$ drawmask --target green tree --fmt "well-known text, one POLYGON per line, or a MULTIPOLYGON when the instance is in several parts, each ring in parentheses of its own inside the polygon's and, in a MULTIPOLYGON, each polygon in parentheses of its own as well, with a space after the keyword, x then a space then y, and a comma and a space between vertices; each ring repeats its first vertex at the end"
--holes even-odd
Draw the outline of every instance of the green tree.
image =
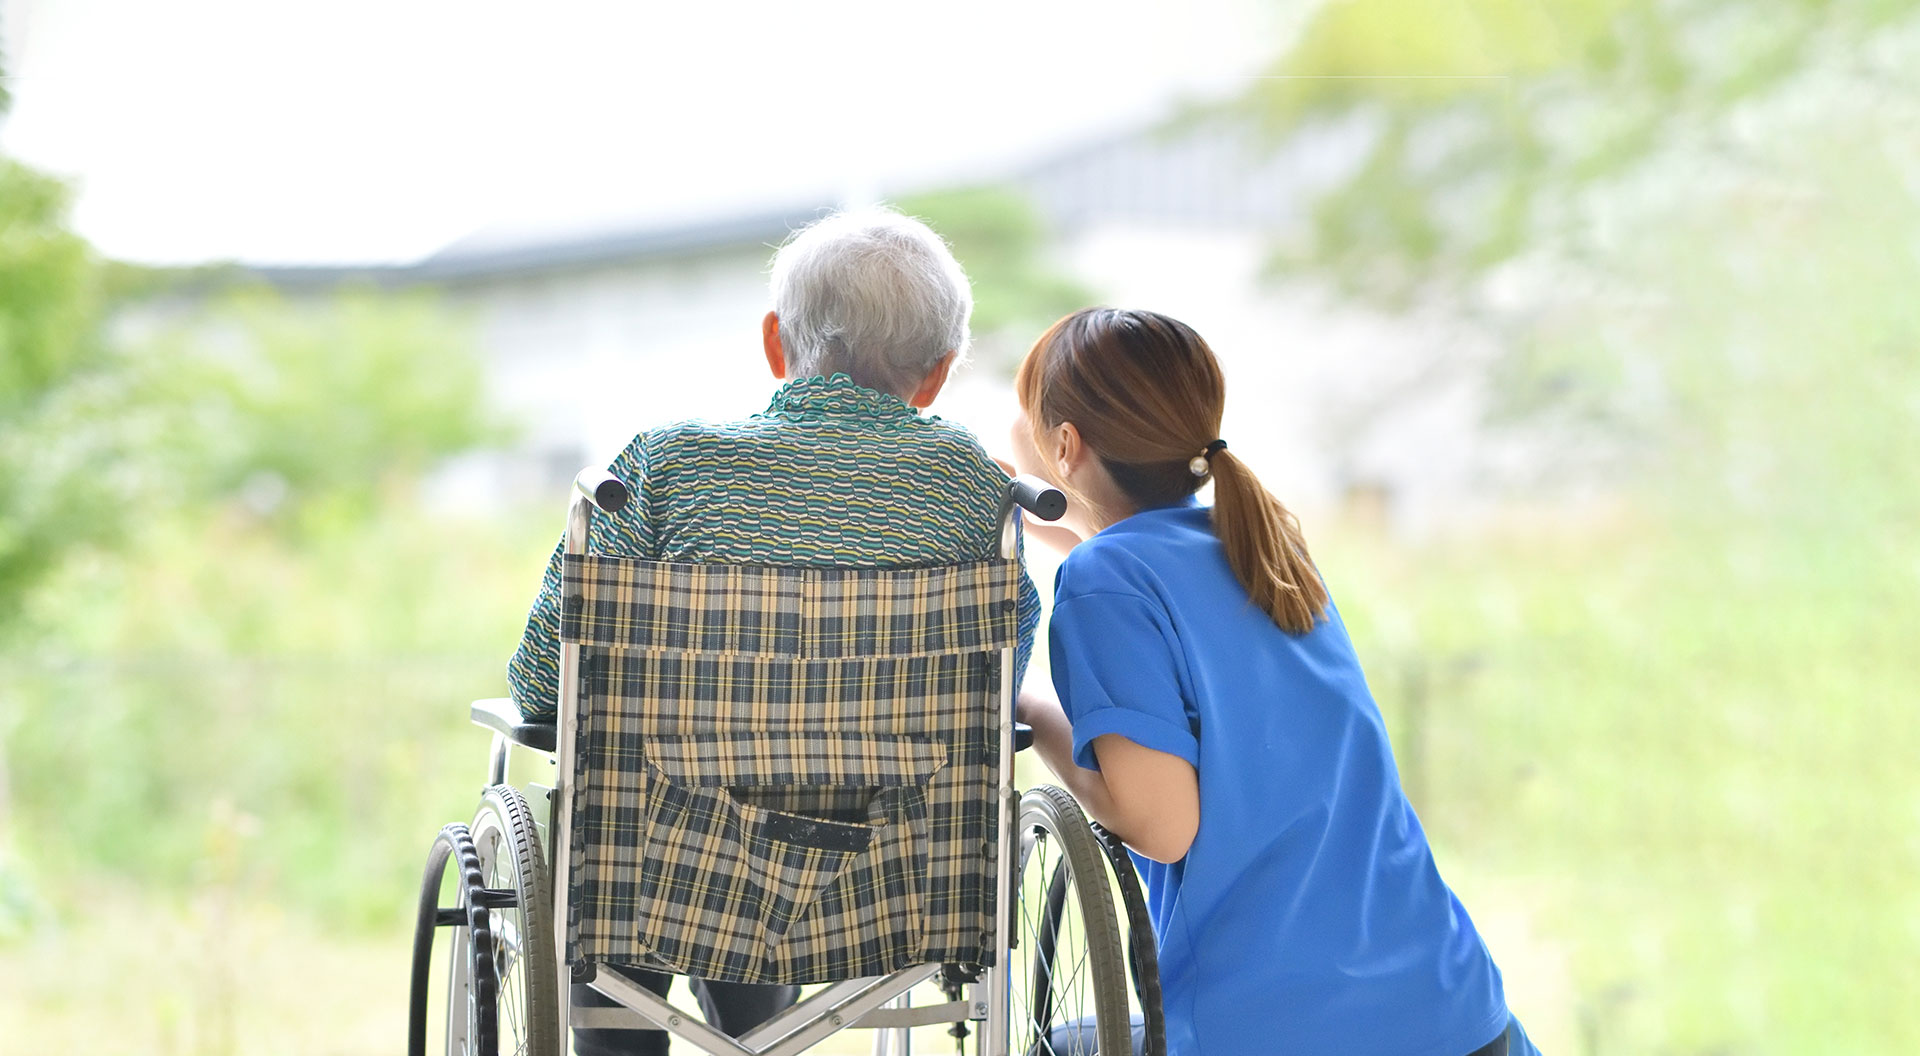
MULTIPOLYGON (((1837 171, 1809 168, 1805 146, 1845 125, 1846 151, 1880 136, 1891 147, 1911 137, 1912 111, 1899 103, 1920 93, 1907 60, 1920 6, 1909 0, 1565 0, 1340 0, 1320 6, 1298 38, 1223 115, 1254 128, 1275 151, 1319 151, 1347 157, 1348 165, 1306 197, 1303 221, 1278 239, 1271 260, 1276 278, 1330 289, 1350 306, 1457 327, 1465 339, 1429 344, 1420 378, 1448 372, 1477 376, 1489 397, 1490 423, 1553 439, 1566 457, 1624 473, 1666 447, 1686 402, 1669 397, 1716 355, 1710 348, 1652 350, 1593 324, 1601 305, 1616 319, 1640 319, 1665 297, 1644 257, 1689 210, 1715 209, 1725 196, 1770 202, 1781 185, 1818 197, 1840 192, 1837 171)), ((1396 414, 1406 402, 1387 393, 1344 417, 1356 436, 1396 414)), ((1751 227, 1700 231, 1695 253, 1736 256, 1751 227)))
POLYGON ((177 477, 188 501, 204 505, 240 498, 256 511, 283 520, 322 510, 361 516, 446 456, 506 438, 506 431, 490 412, 470 332, 429 294, 347 289, 312 300, 292 301, 268 288, 242 285, 219 294, 141 343, 141 358, 166 367, 152 376, 148 392, 188 422, 177 477))
MULTIPOLYGON (((21 598, 76 548, 118 543, 129 524, 161 516, 192 518, 237 502, 280 525, 361 520, 383 499, 404 497, 406 487, 438 459, 506 436, 484 400, 484 380, 467 330, 428 297, 352 290, 297 304, 265 288, 244 287, 181 303, 119 303, 122 315, 153 314, 146 336, 111 343, 103 339, 102 269, 82 242, 51 219, 58 197, 51 182, 15 165, 0 174, 40 193, 39 228, 15 224, 16 237, 0 239, 0 322, 10 340, 3 360, 5 429, 0 434, 0 597, 8 598, 0 629, 18 615, 21 598)), ((0 195, 15 209, 26 196, 0 195)))
POLYGON ((1910 0, 1477 0, 1340 0, 1322 5, 1301 36, 1233 107, 1279 144, 1338 126, 1363 141, 1352 170, 1311 201, 1311 222, 1276 254, 1279 267, 1333 279, 1350 293, 1393 305, 1428 292, 1449 297, 1493 268, 1550 245, 1574 257, 1604 251, 1603 234, 1584 210, 1590 192, 1621 186, 1653 164, 1677 154, 1732 158, 1745 148, 1730 122, 1737 110, 1813 69, 1854 67, 1864 77, 1885 76, 1862 57, 1915 9, 1910 0))
MULTIPOLYGON (((1093 302, 1093 293, 1055 268, 1045 255, 1048 234, 1043 217, 1027 198, 1015 189, 998 185, 948 189, 905 198, 897 204, 902 211, 925 220, 948 241, 971 279, 975 300, 972 328, 992 346, 997 338, 1015 337, 1002 352, 1024 353, 1026 341, 1060 316, 1093 302)), ((1010 369, 1010 363, 995 362, 995 368, 1010 369)))
POLYGON ((0 155, 0 629, 8 623, 23 592, 49 570, 69 547, 108 535, 116 517, 107 490, 118 447, 120 386, 100 331, 101 288, 99 263, 85 242, 66 227, 67 189, 59 182, 0 155))

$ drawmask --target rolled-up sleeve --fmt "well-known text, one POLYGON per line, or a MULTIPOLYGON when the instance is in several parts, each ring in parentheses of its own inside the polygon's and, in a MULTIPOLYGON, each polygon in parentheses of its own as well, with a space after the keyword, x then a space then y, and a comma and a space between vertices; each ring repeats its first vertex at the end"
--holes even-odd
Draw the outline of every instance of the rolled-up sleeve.
POLYGON ((1180 685, 1178 646, 1163 612, 1149 600, 1132 594, 1101 592, 1057 598, 1049 627, 1051 669, 1055 688, 1072 725, 1075 763, 1087 769, 1098 769, 1091 744, 1100 735, 1117 734, 1144 747, 1179 757, 1199 767, 1199 747, 1180 685))

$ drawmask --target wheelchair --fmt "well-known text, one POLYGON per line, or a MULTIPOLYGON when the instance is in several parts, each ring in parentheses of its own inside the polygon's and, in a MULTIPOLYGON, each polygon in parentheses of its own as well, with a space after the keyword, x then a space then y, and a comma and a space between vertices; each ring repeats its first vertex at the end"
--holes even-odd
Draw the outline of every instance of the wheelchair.
POLYGON ((1153 937, 1131 858, 1057 786, 1016 790, 1014 760, 1032 734, 1013 720, 1021 513, 1053 521, 1066 509, 1064 495, 1032 477, 1012 480, 1002 502, 1000 559, 932 568, 806 568, 678 564, 589 554, 590 519, 626 504, 627 486, 603 470, 587 469, 574 481, 564 549, 558 719, 526 722, 508 699, 475 701, 471 719, 493 734, 486 784, 472 822, 447 824, 433 842, 423 878, 413 946, 408 1052, 425 1056, 439 959, 445 976, 444 1050, 450 1054, 552 1056, 568 1051, 574 1028, 656 1029, 714 1056, 785 1056, 810 1050, 845 1030, 870 1029, 875 1056, 909 1056, 916 1028, 945 1027, 957 1054, 1075 1056, 1165 1053, 1153 937), (719 981, 802 984, 801 1000, 736 1039, 604 965, 625 965, 719 981), (510 785, 508 759, 515 748, 543 756, 552 768, 549 784, 510 785), (588 984, 614 1007, 573 1006, 573 984, 588 984))

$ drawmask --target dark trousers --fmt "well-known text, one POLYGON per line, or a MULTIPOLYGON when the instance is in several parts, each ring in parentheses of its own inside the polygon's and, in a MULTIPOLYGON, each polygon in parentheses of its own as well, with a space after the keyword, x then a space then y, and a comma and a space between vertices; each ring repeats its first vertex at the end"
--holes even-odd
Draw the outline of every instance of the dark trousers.
MULTIPOLYGON (((717 982, 688 977, 688 982, 709 1025, 736 1038, 796 1003, 800 989, 796 986, 717 982)), ((575 1056, 667 1056, 669 1035, 662 1030, 584 1029, 573 1031, 575 1056)), ((632 967, 601 966, 599 970, 616 972, 640 986, 664 997, 674 977, 668 974, 632 967)), ((575 1007, 611 1007, 618 1003, 588 986, 576 985, 571 990, 575 1007)))

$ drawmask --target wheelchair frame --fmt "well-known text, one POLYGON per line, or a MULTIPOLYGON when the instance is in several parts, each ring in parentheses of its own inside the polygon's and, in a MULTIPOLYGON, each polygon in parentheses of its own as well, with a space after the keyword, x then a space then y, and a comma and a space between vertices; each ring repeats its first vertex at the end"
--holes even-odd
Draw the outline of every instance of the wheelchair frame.
MULTIPOLYGON (((558 708, 554 726, 520 723, 510 701, 475 701, 473 721, 493 731, 488 767, 488 789, 507 784, 510 753, 516 745, 546 754, 555 767, 553 788, 547 790, 548 819, 544 856, 549 878, 551 936, 521 936, 522 943, 549 941, 555 967, 558 1044, 566 1052, 574 1028, 662 1029, 714 1056, 793 1056, 843 1028, 883 1028, 875 1041, 875 1052, 889 1051, 888 1034, 907 1051, 909 1027, 973 1021, 981 1023, 980 1052, 1005 1056, 1011 1040, 1014 878, 1029 848, 1017 825, 1022 800, 1014 782, 1015 726, 1014 648, 1003 648, 1000 666, 999 756, 993 791, 999 822, 994 864, 996 891, 993 915, 996 963, 980 968, 976 979, 948 985, 949 1002, 911 1007, 909 991, 942 972, 941 963, 919 964, 887 975, 833 982, 736 1039, 619 974, 567 963, 567 923, 570 913, 570 845, 574 825, 572 784, 577 750, 581 645, 564 639, 560 647, 558 708), (570 987, 580 982, 616 1002, 618 1007, 573 1008, 570 987)), ((1132 870, 1117 841, 1087 822, 1121 875, 1136 988, 1151 1003, 1149 1037, 1158 1034, 1158 988, 1155 972, 1151 935, 1132 870)), ((472 843, 448 839, 448 827, 429 862, 429 881, 437 891, 436 861, 443 867, 450 854, 461 858, 476 905, 436 910, 423 901, 422 922, 474 928, 469 942, 490 943, 484 911, 509 893, 475 886, 472 843)), ((590 468, 577 476, 568 514, 564 553, 586 555, 593 514, 617 512, 629 499, 625 484, 603 470, 590 468)), ((1050 521, 1065 512, 1064 494, 1032 477, 1010 480, 1000 511, 1000 558, 1017 558, 1021 510, 1050 521)), ((420 1001, 424 965, 416 936, 414 1045, 423 1048, 420 1001)), ((453 967, 456 992, 465 973, 457 955, 453 967)), ((1047 922, 1057 927, 1058 906, 1052 906, 1047 922)), ((490 993, 473 995, 472 1001, 493 1001, 490 993)), ((1162 1047, 1155 1036, 1147 1051, 1162 1047)), ((1064 866, 1054 887, 1065 881, 1064 866)))

